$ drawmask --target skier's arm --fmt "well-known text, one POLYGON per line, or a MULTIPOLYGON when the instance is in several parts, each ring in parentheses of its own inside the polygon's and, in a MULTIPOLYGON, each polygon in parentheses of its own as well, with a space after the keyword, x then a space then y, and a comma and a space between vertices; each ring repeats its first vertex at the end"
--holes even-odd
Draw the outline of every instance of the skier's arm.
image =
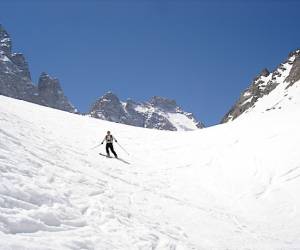
POLYGON ((106 139, 106 137, 104 137, 103 141, 100 143, 103 144, 106 139))
POLYGON ((113 138, 116 143, 117 141, 113 135, 113 138))

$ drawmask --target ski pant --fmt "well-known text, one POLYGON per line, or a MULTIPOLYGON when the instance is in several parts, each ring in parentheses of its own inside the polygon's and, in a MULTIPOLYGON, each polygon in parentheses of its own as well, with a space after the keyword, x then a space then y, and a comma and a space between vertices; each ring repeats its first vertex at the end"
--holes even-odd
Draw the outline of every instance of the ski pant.
POLYGON ((113 153, 116 158, 117 156, 117 155, 115 151, 114 150, 113 144, 111 143, 107 143, 106 146, 106 152, 109 157, 110 155, 109 149, 112 153, 113 153))

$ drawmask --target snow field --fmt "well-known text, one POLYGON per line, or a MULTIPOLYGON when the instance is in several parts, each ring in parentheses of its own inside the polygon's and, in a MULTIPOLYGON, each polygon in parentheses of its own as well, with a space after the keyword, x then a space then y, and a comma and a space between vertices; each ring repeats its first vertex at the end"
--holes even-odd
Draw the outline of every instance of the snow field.
POLYGON ((171 132, 146 129, 117 124, 68 113, 0 96, 0 249, 10 250, 39 249, 87 249, 91 250, 114 249, 199 249, 203 250, 270 249, 287 250, 300 249, 300 200, 297 192, 300 187, 300 160, 299 105, 300 95, 299 84, 295 84, 283 96, 280 87, 264 98, 252 110, 233 122, 191 132, 171 132), (130 157, 115 144, 119 156, 130 164, 114 159, 108 159, 97 154, 104 151, 104 146, 90 150, 102 140, 106 130, 111 130, 122 146, 130 153, 130 157))

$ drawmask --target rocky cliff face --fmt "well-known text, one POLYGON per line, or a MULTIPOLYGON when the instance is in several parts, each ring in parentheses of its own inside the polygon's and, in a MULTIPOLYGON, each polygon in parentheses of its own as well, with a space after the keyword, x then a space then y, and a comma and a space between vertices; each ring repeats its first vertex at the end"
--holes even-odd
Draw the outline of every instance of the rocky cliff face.
POLYGON ((28 65, 22 53, 12 53, 12 42, 10 36, 0 23, 0 94, 10 97, 27 101, 46 106, 70 112, 77 112, 77 111, 64 95, 58 80, 52 78, 45 73, 41 75, 38 86, 34 85, 32 81, 28 65))
POLYGON ((40 77, 38 83, 38 91, 41 102, 42 105, 47 106, 58 109, 71 112, 76 112, 76 110, 65 96, 60 85, 60 84, 59 80, 48 75, 47 73, 43 72, 40 77))
POLYGON ((141 127, 175 131, 180 130, 193 130, 204 127, 202 123, 197 121, 194 116, 190 113, 185 112, 178 106, 174 100, 172 100, 160 97, 153 97, 149 102, 141 103, 129 99, 125 102, 120 101, 118 97, 109 91, 108 93, 98 99, 92 107, 89 114, 93 117, 114 122, 141 127))
POLYGON ((299 49, 295 51, 291 53, 290 53, 289 57, 290 63, 292 66, 292 67, 287 78, 286 77, 285 81, 291 83, 287 86, 289 87, 293 85, 296 82, 300 80, 300 49, 299 49))
POLYGON ((273 72, 269 72, 266 68, 255 78, 251 84, 241 95, 239 99, 226 115, 224 117, 220 123, 224 123, 235 119, 245 112, 249 112, 253 108, 254 108, 257 102, 265 96, 269 95, 273 91, 280 85, 284 84, 289 83, 285 88, 289 88, 296 82, 300 79, 300 49, 298 49, 291 53, 290 53, 288 58, 285 62, 280 64, 273 72))

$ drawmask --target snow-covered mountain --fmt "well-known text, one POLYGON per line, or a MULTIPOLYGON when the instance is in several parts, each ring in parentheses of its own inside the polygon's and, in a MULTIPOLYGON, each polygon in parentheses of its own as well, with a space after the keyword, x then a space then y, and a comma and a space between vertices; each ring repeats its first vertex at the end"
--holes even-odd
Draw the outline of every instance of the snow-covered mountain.
MULTIPOLYGON (((147 129, 125 125, 73 114, 6 97, 0 95, 0 249, 11 250, 105 250, 139 250, 149 249, 162 250, 247 250, 294 250, 300 248, 299 230, 300 226, 300 149, 299 145, 300 137, 300 81, 285 81, 259 100, 251 110, 232 122, 204 129, 186 132, 173 132, 147 129), (100 142, 109 128, 122 147, 128 151, 128 155, 116 144, 120 160, 106 158, 97 154, 104 151, 104 147, 92 148, 100 142)), ((287 64, 284 71, 278 71, 284 78, 292 69, 294 64, 287 64)))
POLYGON ((53 78, 46 73, 42 73, 39 79, 38 86, 34 85, 32 81, 28 65, 23 54, 19 53, 12 53, 12 42, 10 36, 0 23, 0 95, 4 95, 10 97, 27 101, 46 106, 70 112, 76 113, 77 111, 64 94, 59 83, 58 79, 53 78))
POLYGON ((136 102, 130 99, 124 102, 119 100, 117 96, 111 92, 108 92, 94 103, 89 113, 92 117, 114 122, 146 128, 153 128, 162 130, 181 131, 195 130, 204 127, 203 123, 196 120, 192 113, 188 113, 184 111, 177 105, 176 101, 156 96, 152 98, 149 102, 136 102))
POLYGON ((222 123, 230 121, 235 119, 244 113, 252 112, 257 109, 255 107, 259 104, 260 108, 260 112, 264 112, 278 108, 282 108, 281 107, 280 103, 290 98, 287 90, 296 82, 300 79, 300 49, 298 49, 290 53, 288 59, 284 62, 279 65, 274 71, 270 73, 267 69, 262 70, 262 72, 254 79, 249 88, 244 91, 241 95, 239 99, 231 109, 225 116, 222 120, 222 123), (277 97, 272 104, 271 106, 269 102, 264 102, 265 97, 269 100, 268 94, 274 91, 279 93, 277 97), (265 106, 259 103, 265 103, 265 106))

